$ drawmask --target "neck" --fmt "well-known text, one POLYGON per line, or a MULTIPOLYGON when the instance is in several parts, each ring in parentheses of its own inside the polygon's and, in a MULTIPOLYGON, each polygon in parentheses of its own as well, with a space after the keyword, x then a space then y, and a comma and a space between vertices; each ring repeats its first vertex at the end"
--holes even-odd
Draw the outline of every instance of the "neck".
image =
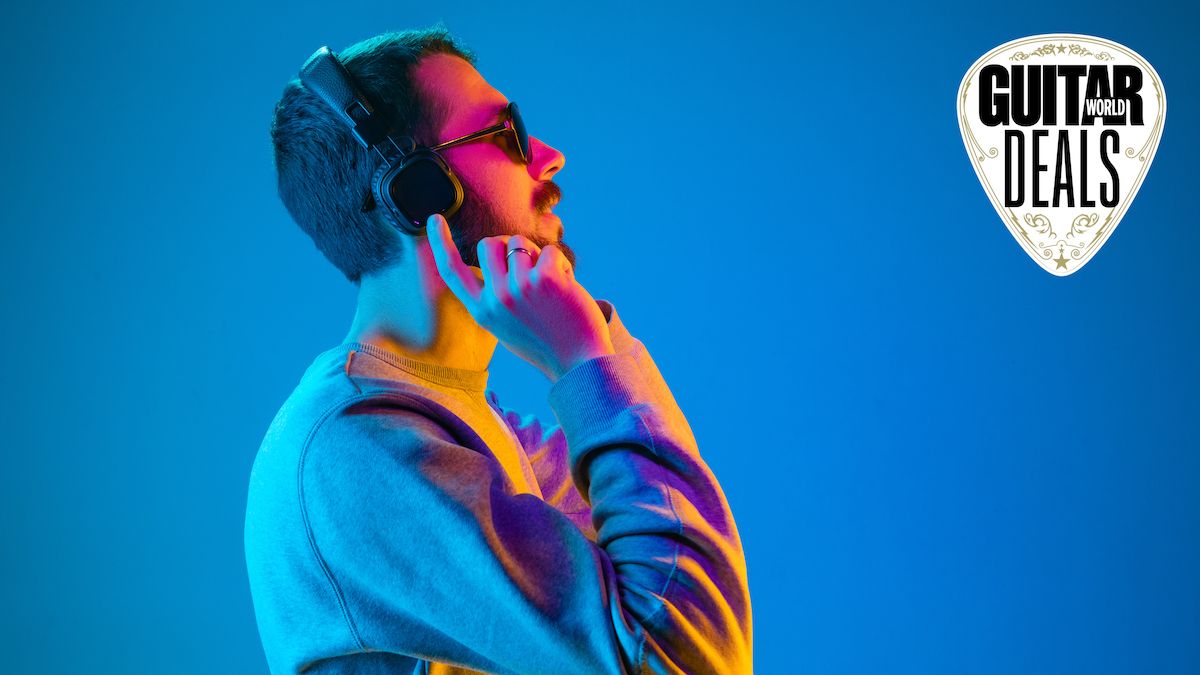
POLYGON ((402 357, 451 368, 479 371, 487 368, 495 351, 497 339, 478 324, 441 278, 428 245, 420 246, 406 237, 402 262, 377 273, 363 276, 359 288, 356 314, 345 341, 370 344, 402 357))

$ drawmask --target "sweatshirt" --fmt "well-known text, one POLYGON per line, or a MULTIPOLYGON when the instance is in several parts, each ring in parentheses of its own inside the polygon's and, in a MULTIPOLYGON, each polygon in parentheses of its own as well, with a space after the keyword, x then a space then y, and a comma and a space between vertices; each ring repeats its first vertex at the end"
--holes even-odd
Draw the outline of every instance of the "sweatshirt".
POLYGON ((552 385, 548 401, 559 423, 552 426, 505 408, 486 386, 488 371, 461 370, 405 358, 369 344, 345 343, 322 353, 313 361, 270 425, 251 468, 244 533, 246 563, 259 633, 271 673, 461 674, 748 673, 752 671, 751 609, 745 558, 733 516, 716 478, 701 457, 693 433, 645 346, 624 328, 611 302, 597 300, 607 319, 615 353, 580 362, 552 385))

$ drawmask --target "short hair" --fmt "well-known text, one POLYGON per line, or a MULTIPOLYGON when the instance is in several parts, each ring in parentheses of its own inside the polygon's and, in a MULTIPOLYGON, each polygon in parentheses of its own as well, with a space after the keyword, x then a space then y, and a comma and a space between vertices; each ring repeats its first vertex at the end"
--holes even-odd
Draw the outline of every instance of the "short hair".
MULTIPOLYGON (((400 241, 393 227, 377 215, 379 210, 361 211, 379 160, 375 152, 362 148, 348 127, 322 99, 294 79, 287 83, 275 108, 271 129, 279 197, 292 217, 318 248, 353 284, 359 284, 362 276, 399 262, 400 241)), ((440 127, 443 111, 432 109, 411 81, 412 68, 426 55, 441 53, 455 55, 474 65, 475 55, 457 43, 442 25, 424 29, 386 33, 355 43, 337 54, 364 94, 389 119, 393 133, 431 144, 437 140, 425 138, 440 127)))

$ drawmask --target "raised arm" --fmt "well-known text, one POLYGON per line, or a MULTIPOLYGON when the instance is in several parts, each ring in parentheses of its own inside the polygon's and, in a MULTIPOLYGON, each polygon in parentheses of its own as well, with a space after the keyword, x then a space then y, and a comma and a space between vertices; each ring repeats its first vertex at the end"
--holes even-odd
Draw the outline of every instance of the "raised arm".
MULTIPOLYGON (((334 508, 328 520, 333 542, 344 536, 365 552, 346 558, 347 576, 363 594, 363 610, 384 610, 379 638, 404 653, 423 654, 493 672, 631 672, 738 673, 751 671, 751 613, 744 555, 732 516, 718 482, 700 456, 692 432, 643 345, 630 340, 630 350, 618 349, 603 309, 574 278, 574 270, 557 246, 542 249, 521 235, 482 238, 477 244, 481 270, 464 265, 445 219, 435 213, 427 225, 428 243, 445 285, 476 320, 510 350, 542 371, 553 383, 549 398, 566 440, 571 476, 580 496, 590 504, 595 543, 562 512, 533 495, 510 495, 498 464, 456 442, 453 434, 399 404, 379 421, 379 415, 342 415, 334 420, 357 430, 331 454, 368 452, 363 464, 383 463, 389 471, 381 491, 357 491, 338 499, 355 513, 384 514, 382 524, 401 521, 413 530, 398 541, 383 528, 366 537, 354 527, 339 534, 345 514, 334 508), (404 539, 415 542, 428 557, 404 547, 404 539), (529 255, 506 251, 509 240, 529 255)), ((346 600, 348 621, 353 621, 353 602, 346 600)))
POLYGON ((324 561, 332 592, 344 607, 348 629, 363 650, 393 651, 496 673, 751 673, 751 614, 744 557, 733 519, 718 483, 702 460, 675 404, 663 398, 664 385, 640 342, 634 350, 587 360, 564 375, 551 390, 550 401, 568 440, 571 470, 590 502, 598 540, 594 543, 562 513, 533 495, 510 495, 498 463, 458 443, 450 432, 406 404, 405 399, 370 398, 330 418, 314 436, 301 480, 315 554, 324 561))

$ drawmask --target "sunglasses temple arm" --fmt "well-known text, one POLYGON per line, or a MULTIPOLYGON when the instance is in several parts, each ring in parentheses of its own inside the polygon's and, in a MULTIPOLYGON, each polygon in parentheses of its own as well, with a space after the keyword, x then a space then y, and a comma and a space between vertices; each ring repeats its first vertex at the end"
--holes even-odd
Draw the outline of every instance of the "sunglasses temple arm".
POLYGON ((475 140, 479 138, 501 132, 508 128, 507 122, 503 122, 498 124, 462 137, 450 140, 427 149, 433 151, 444 149, 475 140))

